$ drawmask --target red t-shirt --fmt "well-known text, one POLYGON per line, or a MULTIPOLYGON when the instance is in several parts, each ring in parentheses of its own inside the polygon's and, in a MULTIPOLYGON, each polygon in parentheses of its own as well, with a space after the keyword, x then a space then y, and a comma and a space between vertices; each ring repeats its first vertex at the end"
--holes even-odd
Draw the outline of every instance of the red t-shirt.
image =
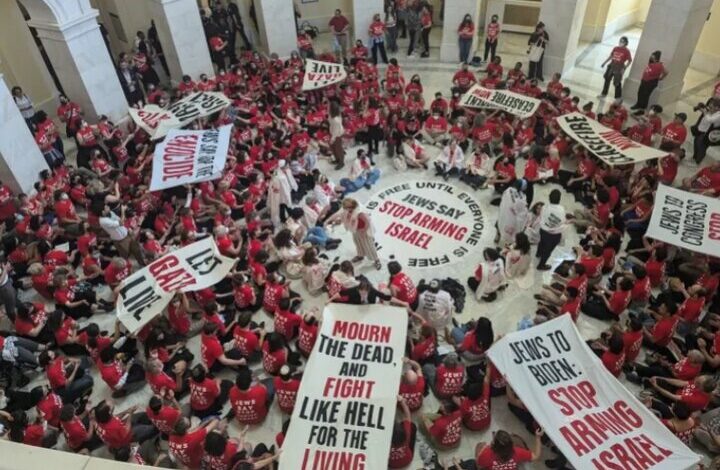
POLYGON ((483 393, 481 397, 474 401, 468 398, 464 398, 460 406, 463 423, 469 430, 478 431, 485 429, 490 425, 491 419, 490 392, 490 383, 484 383, 483 393))
POLYGON ((677 394, 681 397, 681 401, 687 405, 691 412, 704 410, 710 402, 711 395, 697 388, 694 383, 690 383, 681 389, 677 394))
POLYGON ((71 450, 78 451, 88 438, 87 429, 81 420, 77 417, 73 417, 71 421, 65 422, 61 422, 60 424, 67 443, 71 450))
POLYGON ((510 460, 504 462, 500 462, 491 447, 488 445, 479 453, 476 459, 476 462, 480 470, 518 470, 518 464, 532 461, 532 453, 527 449, 519 447, 514 447, 513 455, 510 460))
POLYGON ((345 17, 341 15, 342 16, 333 16, 329 22, 329 25, 334 33, 338 33, 342 31, 349 25, 349 21, 345 17))
POLYGON ((399 393, 403 398, 411 411, 416 411, 422 407, 425 387, 425 380, 424 376, 418 376, 416 383, 412 385, 404 382, 400 382, 399 393))
POLYGON ((244 356, 249 356, 256 351, 260 349, 260 344, 258 336, 250 330, 236 326, 233 331, 233 335, 235 346, 241 353, 244 356))
POLYGON ((283 413, 291 414, 295 405, 300 384, 300 380, 292 378, 286 382, 279 377, 274 377, 274 387, 278 406, 283 413))
POLYGON ((623 64, 631 60, 632 56, 628 48, 623 46, 617 46, 613 48, 611 53, 612 61, 614 62, 623 64))
POLYGON ((199 383, 193 380, 189 380, 190 394, 191 409, 200 411, 208 409, 213 403, 220 393, 219 387, 216 381, 208 377, 206 377, 203 381, 199 383))
POLYGON ((264 385, 253 385, 249 390, 240 390, 237 386, 233 386, 229 393, 229 399, 232 407, 235 412, 235 417, 240 424, 257 424, 263 421, 268 413, 267 402, 267 390, 264 385))
POLYGON ((644 70, 642 76, 642 81, 646 81, 655 80, 659 79, 662 74, 663 74, 665 70, 664 65, 660 62, 649 63, 644 70))
POLYGON ((214 365, 218 358, 224 354, 224 349, 219 339, 214 335, 207 335, 203 333, 201 336, 201 353, 203 364, 209 369, 214 365))
POLYGON ((97 423, 96 431, 98 435, 107 446, 112 449, 118 449, 130 445, 132 438, 132 434, 129 426, 125 424, 119 419, 113 416, 107 423, 97 423))
POLYGON ((207 432, 206 428, 201 428, 184 436, 170 435, 169 440, 169 450, 178 462, 183 465, 192 469, 199 468, 204 454, 204 443, 207 432))
POLYGON ((629 363, 634 362, 639 354, 642 344, 643 337, 642 330, 638 331, 628 331, 623 334, 623 339, 625 355, 625 360, 629 363))
POLYGON ((702 370, 702 365, 697 365, 690 362, 687 357, 685 357, 672 366, 672 371, 674 377, 681 380, 689 381, 693 381, 702 370))
POLYGON ((262 347, 263 357, 262 359, 264 370, 271 375, 276 375, 287 360, 287 353, 285 349, 281 348, 273 352, 269 352, 269 343, 265 342, 262 347))
POLYGON ((654 325, 652 333, 653 342, 659 346, 667 346, 672 338, 674 334, 679 318, 678 316, 674 315, 672 316, 663 318, 654 325))
POLYGON ((436 381, 435 388, 440 398, 444 398, 459 394, 462 389, 464 378, 464 366, 460 365, 456 366, 454 369, 448 369, 442 364, 437 368, 436 377, 436 381))
POLYGON ((456 446, 460 442, 462 431, 462 417, 460 409, 448 415, 441 416, 435 420, 429 430, 430 433, 438 443, 446 447, 451 447, 456 446))
POLYGON ((609 351, 605 351, 601 358, 601 361, 608 371, 616 377, 618 377, 622 371, 622 368, 625 362, 625 356, 624 351, 619 354, 615 354, 608 350, 609 351))
POLYGON ((37 403, 37 408, 44 420, 54 427, 59 427, 60 420, 59 422, 60 415, 63 405, 62 399, 54 393, 51 392, 37 403))
POLYGON ((122 378, 125 373, 123 370, 122 365, 119 361, 114 361, 108 364, 105 364, 101 362, 98 363, 98 367, 102 378, 111 389, 115 390, 117 386, 120 382, 122 378))
POLYGON ((274 330, 284 336, 288 341, 293 338, 302 320, 301 316, 292 312, 279 309, 277 309, 274 318, 274 330))
POLYGON ((412 423, 409 419, 402 422, 402 424, 406 438, 401 445, 397 446, 392 445, 390 451, 388 467, 392 469, 397 469, 406 467, 411 464, 414 454, 414 449, 410 447, 410 440, 412 432, 412 423))
POLYGON ((181 412, 175 408, 167 406, 163 406, 157 414, 152 411, 149 407, 146 410, 146 414, 154 426, 161 432, 167 434, 171 434, 173 428, 177 422, 181 417, 181 412))
POLYGON ((298 348, 303 355, 309 356, 317 339, 318 333, 318 327, 317 323, 313 324, 309 324, 303 321, 300 325, 297 343, 298 348))
POLYGON ((687 135, 687 131, 686 127, 682 124, 671 122, 665 126, 665 127, 662 131, 662 136, 664 140, 670 140, 668 141, 678 142, 680 146, 685 142, 687 135))
POLYGON ((156 374, 152 374, 146 371, 146 380, 155 394, 161 394, 163 389, 170 390, 175 390, 176 386, 176 381, 164 372, 160 371, 160 373, 156 374))

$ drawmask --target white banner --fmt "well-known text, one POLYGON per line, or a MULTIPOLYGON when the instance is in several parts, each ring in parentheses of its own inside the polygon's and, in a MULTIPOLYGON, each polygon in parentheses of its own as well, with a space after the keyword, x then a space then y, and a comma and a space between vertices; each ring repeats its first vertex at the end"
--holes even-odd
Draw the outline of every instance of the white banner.
POLYGON ((217 179, 221 177, 226 160, 231 136, 231 124, 217 129, 211 129, 199 131, 171 130, 162 142, 156 146, 153 159, 152 176, 150 190, 155 191, 188 184, 217 179))
POLYGON ((228 107, 232 101, 221 92, 196 92, 172 104, 166 108, 162 108, 156 105, 148 105, 141 109, 130 108, 129 113, 133 120, 154 139, 162 138, 172 129, 177 129, 185 126, 197 118, 207 117, 228 107))
POLYGON ((325 307, 321 331, 306 366, 280 460, 280 470, 307 470, 337 468, 366 470, 387 468, 407 331, 407 314, 405 309, 380 305, 359 306, 342 304, 330 304, 325 307))
POLYGON ((687 447, 673 434, 608 371, 582 338, 569 315, 563 315, 555 319, 531 328, 506 335, 492 346, 488 353, 495 366, 502 372, 513 389, 548 436, 576 469, 633 469, 681 470, 689 468, 699 461, 699 457, 687 447))
POLYGON ((216 284, 228 274, 236 261, 220 254, 212 237, 208 237, 164 256, 128 277, 122 282, 116 305, 118 318, 129 331, 134 333, 163 311, 176 292, 188 292, 200 290, 216 284))
POLYGON ((557 122, 567 135, 578 142, 593 154, 610 165, 617 165, 632 164, 643 161, 666 157, 668 152, 651 147, 643 145, 630 139, 614 129, 609 128, 590 118, 578 112, 557 116, 557 122))
POLYGON ((475 85, 463 95, 460 102, 461 105, 466 107, 498 109, 509 113, 524 119, 532 116, 537 110, 541 104, 540 100, 506 90, 494 90, 484 88, 478 85, 475 85))
POLYGON ((337 83, 342 82, 347 76, 346 70, 342 64, 325 62, 307 59, 305 66, 305 73, 302 88, 303 91, 313 90, 325 87, 337 83))
POLYGON ((664 185, 659 185, 655 197, 655 203, 646 236, 683 248, 713 256, 720 256, 720 200, 717 198, 700 195, 664 185))

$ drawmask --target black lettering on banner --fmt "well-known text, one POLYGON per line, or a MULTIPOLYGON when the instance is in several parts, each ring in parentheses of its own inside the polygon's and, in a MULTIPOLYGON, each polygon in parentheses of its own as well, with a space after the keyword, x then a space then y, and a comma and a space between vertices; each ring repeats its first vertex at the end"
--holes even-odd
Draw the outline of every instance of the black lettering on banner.
POLYGON ((221 264, 221 260, 215 256, 213 248, 208 248, 208 249, 193 255, 186 259, 186 262, 201 275, 205 275, 213 271, 217 266, 221 264), (205 270, 200 270, 203 265, 207 266, 205 270))
POLYGON ((196 177, 200 178, 201 177, 210 177, 214 174, 212 166, 198 166, 196 170, 196 177))
POLYGON ((540 335, 511 342, 508 345, 513 355, 513 362, 518 365, 525 365, 530 374, 540 386, 552 385, 577 378, 582 373, 576 370, 575 364, 571 363, 568 357, 570 357, 571 345, 562 330, 554 330, 543 336, 540 335))
POLYGON ((183 122, 187 121, 192 120, 200 116, 200 111, 194 104, 187 102, 177 102, 175 108, 169 109, 179 120, 183 122))
POLYGON ((120 290, 119 294, 123 300, 123 304, 125 307, 137 321, 140 321, 143 311, 151 307, 156 302, 161 299, 160 295, 156 294, 155 290, 145 276, 141 276, 136 279, 131 281, 120 290), (141 288, 136 292, 130 292, 137 287, 141 288), (143 288, 142 284, 146 284, 143 288))

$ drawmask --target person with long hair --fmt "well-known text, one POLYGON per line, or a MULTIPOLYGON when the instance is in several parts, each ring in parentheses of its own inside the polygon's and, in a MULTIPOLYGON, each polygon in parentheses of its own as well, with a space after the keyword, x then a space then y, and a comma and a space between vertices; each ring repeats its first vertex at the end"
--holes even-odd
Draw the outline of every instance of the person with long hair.
POLYGON ((660 81, 664 79, 668 73, 660 59, 662 54, 658 49, 650 55, 648 63, 643 72, 640 85, 638 89, 636 103, 630 109, 634 110, 645 111, 648 107, 650 98, 653 92, 657 87, 660 81))
POLYGON ((352 261, 356 263, 361 261, 365 258, 372 260, 375 268, 379 270, 382 266, 376 249, 372 226, 369 214, 361 207, 357 200, 350 198, 345 198, 342 203, 342 210, 330 217, 325 224, 341 224, 352 234, 357 253, 352 261))
POLYGON ((535 430, 535 445, 532 451, 516 445, 512 435, 502 429, 494 433, 493 439, 490 444, 483 442, 478 443, 476 447, 476 463, 479 470, 489 470, 503 466, 503 468, 517 468, 517 465, 526 462, 536 461, 540 458, 542 450, 542 444, 541 439, 544 433, 542 429, 535 430))
POLYGON ((506 274, 508 278, 517 278, 526 274, 530 266, 531 258, 530 253, 531 245, 528 237, 524 232, 516 233, 514 243, 504 250, 503 254, 505 258, 505 262, 506 274))
POLYGON ((471 14, 466 14, 463 19, 458 28, 459 56, 461 63, 468 64, 469 62, 471 50, 475 33, 475 26, 473 22, 471 14))
POLYGON ((484 358, 485 353, 492 345, 495 339, 493 327, 491 320, 485 317, 481 317, 476 320, 454 327, 451 331, 451 339, 455 345, 456 351, 462 358, 471 361, 477 361, 484 358))

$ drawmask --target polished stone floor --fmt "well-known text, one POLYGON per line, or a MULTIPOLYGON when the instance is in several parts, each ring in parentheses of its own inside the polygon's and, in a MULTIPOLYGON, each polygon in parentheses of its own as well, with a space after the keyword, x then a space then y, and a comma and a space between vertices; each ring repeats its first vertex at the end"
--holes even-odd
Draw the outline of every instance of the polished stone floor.
MULTIPOLYGON (((479 303, 469 296, 464 312, 457 317, 460 322, 486 315, 492 321, 496 334, 502 334, 515 330, 520 319, 527 315, 533 315, 535 308, 534 294, 549 277, 548 273, 532 272, 532 287, 523 289, 513 283, 493 304, 479 303)), ((602 83, 602 72, 600 65, 617 41, 618 37, 612 37, 602 43, 583 45, 577 60, 577 65, 563 80, 582 101, 595 100, 602 83)), ((480 190, 474 193, 482 208, 486 223, 480 246, 461 262, 432 270, 410 270, 414 280, 453 277, 463 282, 474 270, 480 259, 482 248, 493 245, 494 230, 493 226, 497 216, 497 208, 489 204, 493 190, 480 190)), ((452 75, 457 65, 437 63, 438 48, 433 48, 430 59, 409 58, 399 53, 398 58, 404 69, 406 78, 415 72, 421 75, 428 104, 436 91, 448 92, 452 75)), ((507 410, 505 398, 496 398, 492 404, 492 425, 485 432, 471 432, 464 430, 461 447, 452 452, 441 452, 441 458, 448 459, 453 456, 471 459, 477 442, 490 440, 494 430, 503 429, 519 434, 530 441, 530 437, 507 410)), ((716 78, 688 69, 683 94, 678 102, 666 109, 668 117, 673 112, 684 111, 693 116, 691 109, 695 103, 709 97, 716 78)), ((395 184, 410 180, 428 180, 433 178, 431 171, 410 170, 403 174, 393 169, 381 148, 381 155, 375 158, 382 173, 379 183, 371 191, 363 190, 355 194, 363 204, 376 192, 395 184)), ((261 442, 272 443, 284 418, 274 405, 265 423, 250 428, 248 439, 254 443, 261 442)), ((505 65, 511 65, 518 60, 523 60, 527 35, 503 34, 499 50, 505 65)), ((135 404, 144 408, 151 396, 151 391, 147 388, 117 402, 117 409, 122 410, 135 404)), ((586 338, 596 337, 605 325, 581 315, 577 326, 586 338)), ((556 263, 571 256, 571 248, 577 241, 577 235, 568 232, 564 244, 554 252, 552 262, 556 263)), ((332 235, 343 239, 343 244, 334 254, 345 260, 353 256, 352 243, 347 233, 337 228, 332 235)), ((387 282, 387 271, 375 271, 370 265, 364 265, 358 270, 376 283, 387 282)), ((96 385, 92 398, 95 402, 109 396, 106 386, 96 374, 96 385)), ((93 318, 105 329, 111 329, 115 318, 111 313, 93 318)), ((304 308, 323 307, 326 296, 313 298, 308 295, 304 308)), ((640 34, 639 28, 622 33, 630 37, 630 49, 635 50, 640 34)), ((536 188, 535 201, 546 201, 551 186, 536 188)), ((335 182, 347 174, 334 172, 326 161, 321 166, 335 182)), ((435 412, 438 401, 431 395, 425 399, 424 411, 435 412)), ((199 359, 199 339, 195 338, 188 344, 199 359)), ((678 180, 695 169, 683 164, 678 180)), ((416 459, 409 468, 416 470, 422 466, 416 447, 416 459)), ((330 41, 326 34, 317 39, 317 49, 330 41)), ((563 202, 570 213, 577 205, 566 197, 563 202)), ((430 40, 438 46, 440 31, 436 28, 430 40)), ((295 281, 291 288, 304 293, 300 281, 295 281)), ((230 429, 231 434, 237 434, 240 428, 234 423, 230 429)), ((538 461, 527 468, 544 468, 543 464, 538 461)), ((435 148, 428 148, 433 155, 440 151, 435 148)), ((355 155, 355 149, 349 149, 349 155, 355 155)), ((257 378, 264 378, 261 369, 257 378)), ((523 171, 521 162, 517 172, 523 171)), ((384 251, 384 262, 389 261, 384 251)), ((231 378, 226 372, 222 377, 231 378)), ((542 458, 549 458, 547 451, 542 458)), ((407 248, 398 245, 398 250, 407 248)))

